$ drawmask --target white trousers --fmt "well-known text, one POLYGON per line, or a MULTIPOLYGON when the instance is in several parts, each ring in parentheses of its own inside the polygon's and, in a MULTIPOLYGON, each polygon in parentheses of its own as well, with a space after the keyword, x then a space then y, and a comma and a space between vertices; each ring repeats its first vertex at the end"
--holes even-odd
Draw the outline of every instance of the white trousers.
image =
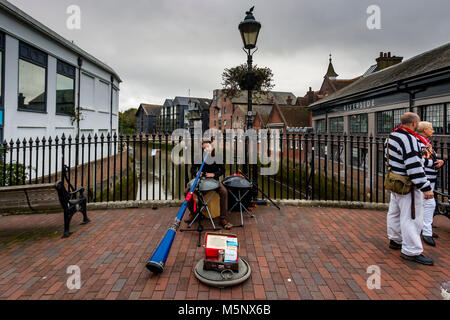
POLYGON ((423 204, 424 197, 423 192, 414 188, 415 206, 415 220, 411 218, 411 193, 404 195, 402 195, 392 192, 391 193, 388 213, 387 216, 387 230, 388 238, 402 245, 402 249, 401 252, 407 255, 412 256, 420 255, 423 251, 422 241, 420 236, 423 226, 423 213, 424 209, 423 204))
MULTIPOLYGON (((429 236, 431 237, 433 233, 432 230, 432 226, 435 208, 436 208, 436 203, 435 198, 431 198, 433 199, 424 199, 424 203, 423 224, 423 228, 422 232, 423 236, 429 236)), ((435 184, 436 183, 431 183, 432 190, 434 190, 435 184)))

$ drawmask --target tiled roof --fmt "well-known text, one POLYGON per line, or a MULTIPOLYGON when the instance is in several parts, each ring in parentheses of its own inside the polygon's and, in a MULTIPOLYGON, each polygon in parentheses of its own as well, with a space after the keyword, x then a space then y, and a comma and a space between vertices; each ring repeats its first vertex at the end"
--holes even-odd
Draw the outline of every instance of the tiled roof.
POLYGON ((296 106, 279 106, 279 108, 284 118, 286 126, 291 127, 308 127, 310 124, 310 112, 306 107, 296 106))
POLYGON ((205 108, 206 104, 208 109, 212 100, 211 99, 194 97, 181 97, 177 96, 173 101, 173 105, 182 105, 186 106, 189 105, 189 101, 194 102, 196 102, 200 104, 202 108, 205 108))
POLYGON ((336 91, 341 89, 345 87, 358 80, 361 77, 357 77, 353 79, 340 79, 330 80, 335 88, 336 90, 336 91))

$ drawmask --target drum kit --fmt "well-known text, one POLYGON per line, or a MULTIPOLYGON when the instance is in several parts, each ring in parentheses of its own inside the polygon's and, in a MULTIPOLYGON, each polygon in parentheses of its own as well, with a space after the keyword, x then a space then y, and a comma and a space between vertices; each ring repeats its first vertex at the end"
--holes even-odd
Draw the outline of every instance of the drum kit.
MULTIPOLYGON (((215 225, 213 219, 220 215, 220 204, 218 195, 216 191, 220 188, 220 184, 217 179, 201 177, 195 192, 196 198, 199 203, 194 219, 188 225, 187 229, 181 229, 180 231, 199 231, 199 248, 201 245, 201 232, 208 230, 220 230, 215 225), (204 218, 210 218, 213 229, 204 229, 200 221, 204 218), (197 220, 198 226, 196 230, 190 229, 197 220)), ((243 213, 246 212, 252 219, 254 216, 248 209, 252 203, 251 191, 255 188, 259 191, 276 207, 280 209, 276 204, 241 171, 239 173, 233 174, 225 178, 222 182, 228 191, 228 212, 236 211, 240 211, 241 224, 236 227, 244 227, 243 213)), ((190 188, 194 182, 192 179, 186 186, 190 188)))

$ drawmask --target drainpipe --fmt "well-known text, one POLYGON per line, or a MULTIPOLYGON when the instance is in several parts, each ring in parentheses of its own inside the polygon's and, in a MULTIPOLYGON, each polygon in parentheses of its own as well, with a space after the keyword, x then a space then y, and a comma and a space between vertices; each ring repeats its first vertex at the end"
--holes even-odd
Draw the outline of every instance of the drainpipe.
POLYGON ((80 105, 80 101, 81 83, 81 69, 83 62, 82 58, 80 57, 78 57, 78 84, 77 103, 77 127, 76 129, 78 137, 80 134, 80 114, 81 110, 80 105))

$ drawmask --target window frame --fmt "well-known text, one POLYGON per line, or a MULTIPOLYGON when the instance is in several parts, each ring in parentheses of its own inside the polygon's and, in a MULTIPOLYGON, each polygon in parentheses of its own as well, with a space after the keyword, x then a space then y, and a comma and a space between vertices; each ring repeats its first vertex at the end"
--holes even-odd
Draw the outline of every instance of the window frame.
POLYGON ((351 134, 367 134, 368 132, 368 114, 366 113, 360 113, 358 114, 353 114, 349 116, 349 122, 350 130, 349 130, 351 134), (366 119, 366 129, 364 132, 362 129, 362 117, 365 117, 366 119), (353 121, 357 120, 357 128, 358 129, 354 130, 354 126, 352 124, 353 121))
POLYGON ((335 117, 329 118, 330 123, 329 127, 329 132, 333 134, 341 134, 345 132, 344 123, 344 117, 342 116, 338 116, 340 117, 335 117), (342 120, 342 131, 333 131, 333 127, 332 122, 335 121, 339 121, 337 120, 342 120))
POLYGON ((421 106, 420 112, 421 118, 421 120, 426 121, 433 123, 433 130, 434 128, 436 134, 438 135, 447 134, 449 133, 447 129, 448 124, 447 122, 448 118, 448 114, 447 109, 449 105, 448 103, 435 103, 437 104, 433 104, 421 106), (442 113, 441 117, 442 121, 442 132, 437 132, 436 128, 433 122, 429 119, 425 118, 426 108, 435 107, 436 107, 440 105, 442 113))
POLYGON ((326 132, 326 120, 325 118, 323 119, 314 120, 316 121, 316 130, 317 134, 321 134, 326 132), (322 129, 322 124, 324 124, 324 125, 322 129), (320 127, 319 125, 320 122, 320 127))
MULTIPOLYGON (((47 106, 48 98, 47 100, 48 88, 48 54, 24 42, 20 41, 18 48, 18 71, 20 64, 20 60, 24 61, 39 67, 44 68, 45 72, 45 77, 44 106, 44 110, 34 110, 30 108, 26 107, 20 107, 18 100, 17 105, 18 111, 26 112, 41 113, 47 113, 47 106), (33 52, 36 57, 40 55, 44 57, 45 62, 41 63, 32 58, 24 56, 21 49, 27 48, 33 52)), ((19 94, 20 82, 20 72, 18 72, 18 77, 17 98, 19 94)))
POLYGON ((1 69, 0 76, 0 110, 1 114, 0 123, 0 143, 3 143, 4 137, 4 131, 5 111, 4 104, 5 94, 4 90, 5 84, 5 39, 6 37, 4 33, 0 32, 0 50, 1 54, 0 65, 1 69))
POLYGON ((392 132, 395 129, 396 125, 400 125, 400 123, 395 123, 396 114, 394 113, 399 112, 404 113, 408 111, 408 108, 399 108, 397 109, 385 110, 376 112, 376 130, 377 134, 388 134, 392 132), (382 123, 380 119, 380 115, 384 113, 390 113, 391 121, 390 125, 390 129, 387 131, 381 131, 382 123))
MULTIPOLYGON (((73 80, 73 104, 74 112, 75 114, 76 103, 75 99, 76 91, 76 67, 72 65, 58 59, 57 61, 56 76, 55 74, 56 84, 55 82, 56 91, 57 93, 57 76, 58 74, 64 76, 73 80), (59 65, 65 66, 71 68, 73 68, 73 76, 68 73, 64 73, 64 70, 60 71, 59 65)), ((67 116, 72 116, 74 115, 70 114, 62 112, 58 112, 58 105, 56 100, 55 105, 55 113, 56 115, 67 116)))

